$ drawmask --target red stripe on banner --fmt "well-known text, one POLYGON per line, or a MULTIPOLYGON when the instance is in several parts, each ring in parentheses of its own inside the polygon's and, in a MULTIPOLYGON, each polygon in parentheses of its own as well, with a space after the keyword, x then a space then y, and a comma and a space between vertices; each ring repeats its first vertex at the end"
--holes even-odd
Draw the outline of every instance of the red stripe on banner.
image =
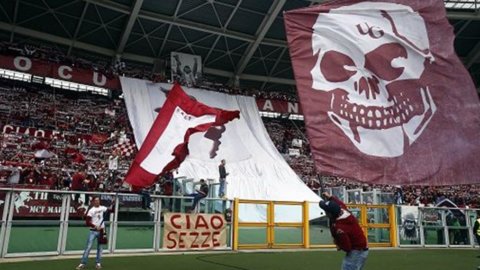
POLYGON ((130 184, 136 189, 140 187, 150 186, 153 181, 154 181, 157 176, 157 175, 149 173, 148 171, 144 170, 141 166, 141 160, 140 162, 135 159, 132 163, 130 168, 125 178, 125 182, 129 183, 130 184))
POLYGON ((214 126, 219 126, 241 116, 239 111, 228 111, 210 107, 191 98, 184 92, 180 85, 175 84, 169 93, 166 101, 160 110, 135 159, 125 178, 125 181, 135 187, 141 187, 150 186, 154 182, 156 175, 147 172, 140 166, 152 151, 169 124, 177 106, 187 113, 196 117, 207 115, 216 115, 215 121, 211 123, 205 123, 189 129, 183 134, 178 134, 178 136, 183 136, 184 140, 182 144, 177 145, 172 153, 163 153, 166 155, 173 155, 173 159, 163 168, 161 174, 179 167, 188 154, 188 143, 191 135, 198 132, 203 132, 214 126))

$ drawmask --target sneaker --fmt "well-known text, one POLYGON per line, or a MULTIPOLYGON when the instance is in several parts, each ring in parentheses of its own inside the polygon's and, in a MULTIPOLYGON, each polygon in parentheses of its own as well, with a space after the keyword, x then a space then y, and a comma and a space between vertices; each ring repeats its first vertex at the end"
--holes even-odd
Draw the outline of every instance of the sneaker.
POLYGON ((102 267, 100 263, 97 263, 95 267, 97 269, 102 269, 102 267))
POLYGON ((85 269, 85 264, 79 264, 76 268, 76 270, 80 270, 85 269))

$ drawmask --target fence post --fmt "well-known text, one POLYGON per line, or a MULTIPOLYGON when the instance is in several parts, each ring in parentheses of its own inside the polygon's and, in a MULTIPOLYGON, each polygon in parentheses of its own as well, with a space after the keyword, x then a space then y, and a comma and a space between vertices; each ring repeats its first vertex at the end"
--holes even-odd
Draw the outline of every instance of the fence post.
POLYGON ((360 207, 360 217, 365 236, 368 240, 368 229, 367 212, 367 208, 365 204, 361 204, 360 207))
MULTIPOLYGON (((109 251, 110 253, 114 253, 116 244, 117 234, 118 218, 119 202, 120 198, 116 195, 114 196, 115 200, 115 203, 113 217, 113 222, 111 217, 110 219, 110 236, 109 243, 110 243, 109 247, 109 251)), ((112 217, 112 215, 109 216, 112 217)))
POLYGON ((8 193, 10 193, 10 203, 6 213, 8 213, 5 226, 5 232, 3 242, 3 247, 1 251, 0 249, 0 257, 4 258, 8 251, 8 248, 11 230, 12 224, 13 215, 14 207, 14 203, 16 194, 15 193, 12 188, 12 190, 8 193))
POLYGON ((419 215, 419 226, 420 240, 420 244, 423 248, 425 245, 425 237, 424 232, 425 234, 424 225, 424 208, 420 207, 418 207, 419 215))
POLYGON ((274 230, 275 226, 274 209, 274 203, 275 202, 271 201, 267 204, 267 244, 268 248, 272 248, 274 244, 275 235, 274 230))
POLYGON ((237 198, 234 199, 233 219, 233 229, 232 227, 233 233, 233 250, 237 251, 238 250, 239 230, 239 199, 237 198))
POLYGON ((159 251, 161 247, 160 248, 161 237, 160 239, 161 233, 161 224, 162 204, 162 198, 156 197, 154 197, 155 212, 154 215, 154 240, 153 238, 154 244, 153 242, 154 251, 157 252, 159 251))
POLYGON ((66 244, 68 232, 69 208, 70 210, 70 199, 68 195, 69 194, 62 194, 62 207, 60 219, 60 223, 59 240, 58 249, 59 255, 63 255, 65 252, 66 248, 66 244))
POLYGON ((304 201, 303 204, 303 240, 304 248, 309 249, 310 247, 310 237, 309 218, 309 203, 308 201, 304 201))
POLYGON ((389 208, 389 212, 390 230, 390 240, 392 247, 396 247, 398 246, 398 242, 397 235, 398 235, 397 230, 397 225, 396 212, 397 214, 396 208, 394 204, 391 204, 389 208))
POLYGON ((6 192, 6 194, 3 209, 3 214, 1 218, 2 224, 1 222, 0 233, 0 258, 3 258, 4 256, 3 248, 5 248, 6 238, 7 227, 8 223, 8 219, 10 211, 9 212, 11 202, 10 201, 12 192, 8 191, 10 192, 6 192))

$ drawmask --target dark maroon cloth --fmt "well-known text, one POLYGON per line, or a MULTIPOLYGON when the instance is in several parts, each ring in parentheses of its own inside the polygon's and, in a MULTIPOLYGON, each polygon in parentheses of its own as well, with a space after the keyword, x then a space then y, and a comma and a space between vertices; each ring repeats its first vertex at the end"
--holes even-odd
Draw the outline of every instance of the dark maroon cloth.
POLYGON ((92 222, 92 217, 88 216, 86 216, 85 223, 86 221, 86 226, 93 228, 97 228, 96 227, 92 222))
POLYGON ((363 250, 367 248, 367 240, 364 233, 357 220, 346 208, 345 204, 340 200, 332 196, 330 199, 334 201, 341 206, 342 210, 349 213, 348 217, 344 218, 340 215, 336 220, 331 220, 330 229, 333 238, 338 248, 346 252, 350 252, 352 250, 363 250))
POLYGON ((470 76, 455 52, 453 27, 448 22, 443 1, 433 0, 375 0, 369 1, 337 0, 307 8, 288 11, 284 15, 289 49, 297 87, 313 157, 318 172, 327 175, 341 176, 372 184, 431 185, 471 184, 480 182, 480 160, 477 156, 480 151, 480 105, 478 95, 470 76), (411 63, 412 58, 418 60, 415 65, 411 63))
POLYGON ((84 190, 85 188, 83 184, 83 180, 84 181, 86 177, 85 174, 81 173, 77 172, 79 173, 75 173, 72 177, 72 190, 84 190))

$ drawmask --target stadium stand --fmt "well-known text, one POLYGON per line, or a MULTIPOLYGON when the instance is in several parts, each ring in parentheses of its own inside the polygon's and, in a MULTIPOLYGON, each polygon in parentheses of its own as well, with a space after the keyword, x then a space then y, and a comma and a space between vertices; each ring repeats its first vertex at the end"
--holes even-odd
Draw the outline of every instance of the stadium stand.
MULTIPOLYGON (((101 190, 110 191, 120 189, 123 178, 134 156, 133 137, 129 124, 123 99, 115 97, 107 97, 93 93, 69 91, 46 85, 0 79, 0 127, 2 131, 0 157, 0 185, 14 185, 50 189, 72 189, 72 177, 82 171, 86 172, 84 177, 92 178, 86 189, 91 190, 101 190), (114 173, 109 168, 109 158, 113 156, 119 156, 118 167, 114 173)), ((273 118, 263 117, 264 123, 274 144, 300 178, 315 192, 319 192, 321 186, 316 174, 310 154, 303 121, 291 120, 281 117, 273 118)), ((480 205, 476 195, 479 191, 479 186, 424 187, 414 186, 402 186, 403 203, 409 205, 433 205, 441 198, 449 198, 459 206, 475 207, 480 205)), ((361 189, 368 191, 375 188, 385 192, 395 192, 395 186, 371 186, 340 177, 325 177, 322 184, 326 187, 344 186, 348 189, 361 189)), ((237 94, 232 89, 218 87, 217 91, 237 94)), ((247 92, 256 96, 263 96, 260 92, 247 92)))

